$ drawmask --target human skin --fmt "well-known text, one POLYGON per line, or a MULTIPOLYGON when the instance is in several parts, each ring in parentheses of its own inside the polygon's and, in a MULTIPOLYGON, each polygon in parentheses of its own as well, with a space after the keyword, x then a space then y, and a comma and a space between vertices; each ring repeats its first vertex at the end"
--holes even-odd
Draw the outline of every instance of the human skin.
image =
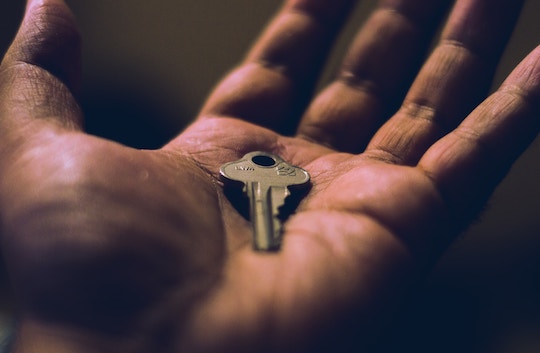
POLYGON ((80 81, 80 39, 73 16, 62 0, 29 0, 23 25, 0 67, 0 231, 3 255, 20 310, 14 352, 129 352, 307 352, 370 349, 396 306, 451 242, 474 218, 517 157, 536 138, 539 128, 540 48, 528 54, 496 92, 486 98, 492 75, 521 7, 522 1, 458 0, 452 8, 437 46, 421 66, 424 55, 449 1, 417 0, 383 0, 354 41, 335 80, 314 97, 310 96, 325 55, 354 0, 288 0, 243 61, 215 88, 194 123, 159 150, 137 150, 84 133, 76 96, 80 81), (280 252, 264 253, 252 251, 250 226, 224 194, 218 167, 256 149, 274 153, 311 173, 311 188, 284 226, 284 243, 280 252))

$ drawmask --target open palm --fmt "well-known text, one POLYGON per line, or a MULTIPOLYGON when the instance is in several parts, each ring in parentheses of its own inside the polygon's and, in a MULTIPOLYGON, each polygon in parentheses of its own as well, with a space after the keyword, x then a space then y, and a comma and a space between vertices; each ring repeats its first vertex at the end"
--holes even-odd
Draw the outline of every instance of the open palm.
POLYGON ((81 114, 73 97, 78 81, 78 35, 71 15, 61 0, 29 1, 26 17, 17 38, 5 58, 0 73, 0 209, 3 252, 22 311, 16 351, 137 352, 168 352, 335 351, 347 348, 349 340, 366 347, 409 286, 421 277, 449 242, 475 216, 513 161, 538 134, 539 50, 534 51, 515 70, 499 90, 483 102, 496 64, 519 11, 520 1, 457 0, 446 23, 440 42, 413 80, 425 50, 450 1, 412 0, 397 2, 382 1, 352 45, 336 80, 311 101, 310 96, 322 60, 353 1, 288 1, 242 64, 215 89, 195 122, 161 150, 141 151, 80 133, 81 114), (218 174, 221 165, 256 150, 269 151, 310 172, 313 186, 284 225, 284 243, 280 253, 260 253, 252 251, 250 223, 237 212, 238 205, 225 196, 218 174))

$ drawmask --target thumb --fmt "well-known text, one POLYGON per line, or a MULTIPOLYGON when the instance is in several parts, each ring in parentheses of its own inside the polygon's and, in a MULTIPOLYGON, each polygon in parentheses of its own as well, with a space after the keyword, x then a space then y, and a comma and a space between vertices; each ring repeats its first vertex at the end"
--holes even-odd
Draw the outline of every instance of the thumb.
POLYGON ((63 125, 80 126, 81 114, 75 98, 81 79, 81 64, 80 35, 73 15, 63 0, 28 0, 24 17, 21 26, 0 67, 0 133, 7 122, 11 128, 22 119, 27 123, 29 119, 34 120, 40 118, 55 119, 63 125))

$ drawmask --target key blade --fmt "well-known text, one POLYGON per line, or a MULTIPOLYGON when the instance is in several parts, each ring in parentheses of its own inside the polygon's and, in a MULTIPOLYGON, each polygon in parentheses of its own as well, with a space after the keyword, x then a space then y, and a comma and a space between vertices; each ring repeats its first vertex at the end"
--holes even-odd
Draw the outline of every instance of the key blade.
POLYGON ((271 189, 258 182, 253 182, 246 185, 249 189, 248 195, 250 200, 250 204, 253 233, 253 249, 259 251, 271 251, 276 250, 276 245, 274 241, 275 233, 273 217, 271 217, 272 208, 271 203, 271 189))

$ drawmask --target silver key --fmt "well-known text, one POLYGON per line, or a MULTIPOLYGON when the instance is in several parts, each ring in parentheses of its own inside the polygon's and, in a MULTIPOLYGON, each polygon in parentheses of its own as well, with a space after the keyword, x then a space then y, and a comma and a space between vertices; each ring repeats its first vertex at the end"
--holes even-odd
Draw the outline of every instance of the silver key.
POLYGON ((244 186, 243 191, 248 196, 250 203, 250 215, 254 232, 253 245, 254 249, 260 251, 273 251, 280 249, 282 237, 282 224, 280 216, 280 208, 285 204, 285 200, 290 194, 289 187, 307 184, 310 179, 309 173, 301 168, 286 163, 282 158, 269 153, 257 151, 246 154, 242 159, 224 164, 220 170, 221 175, 226 181, 241 182, 244 186))

